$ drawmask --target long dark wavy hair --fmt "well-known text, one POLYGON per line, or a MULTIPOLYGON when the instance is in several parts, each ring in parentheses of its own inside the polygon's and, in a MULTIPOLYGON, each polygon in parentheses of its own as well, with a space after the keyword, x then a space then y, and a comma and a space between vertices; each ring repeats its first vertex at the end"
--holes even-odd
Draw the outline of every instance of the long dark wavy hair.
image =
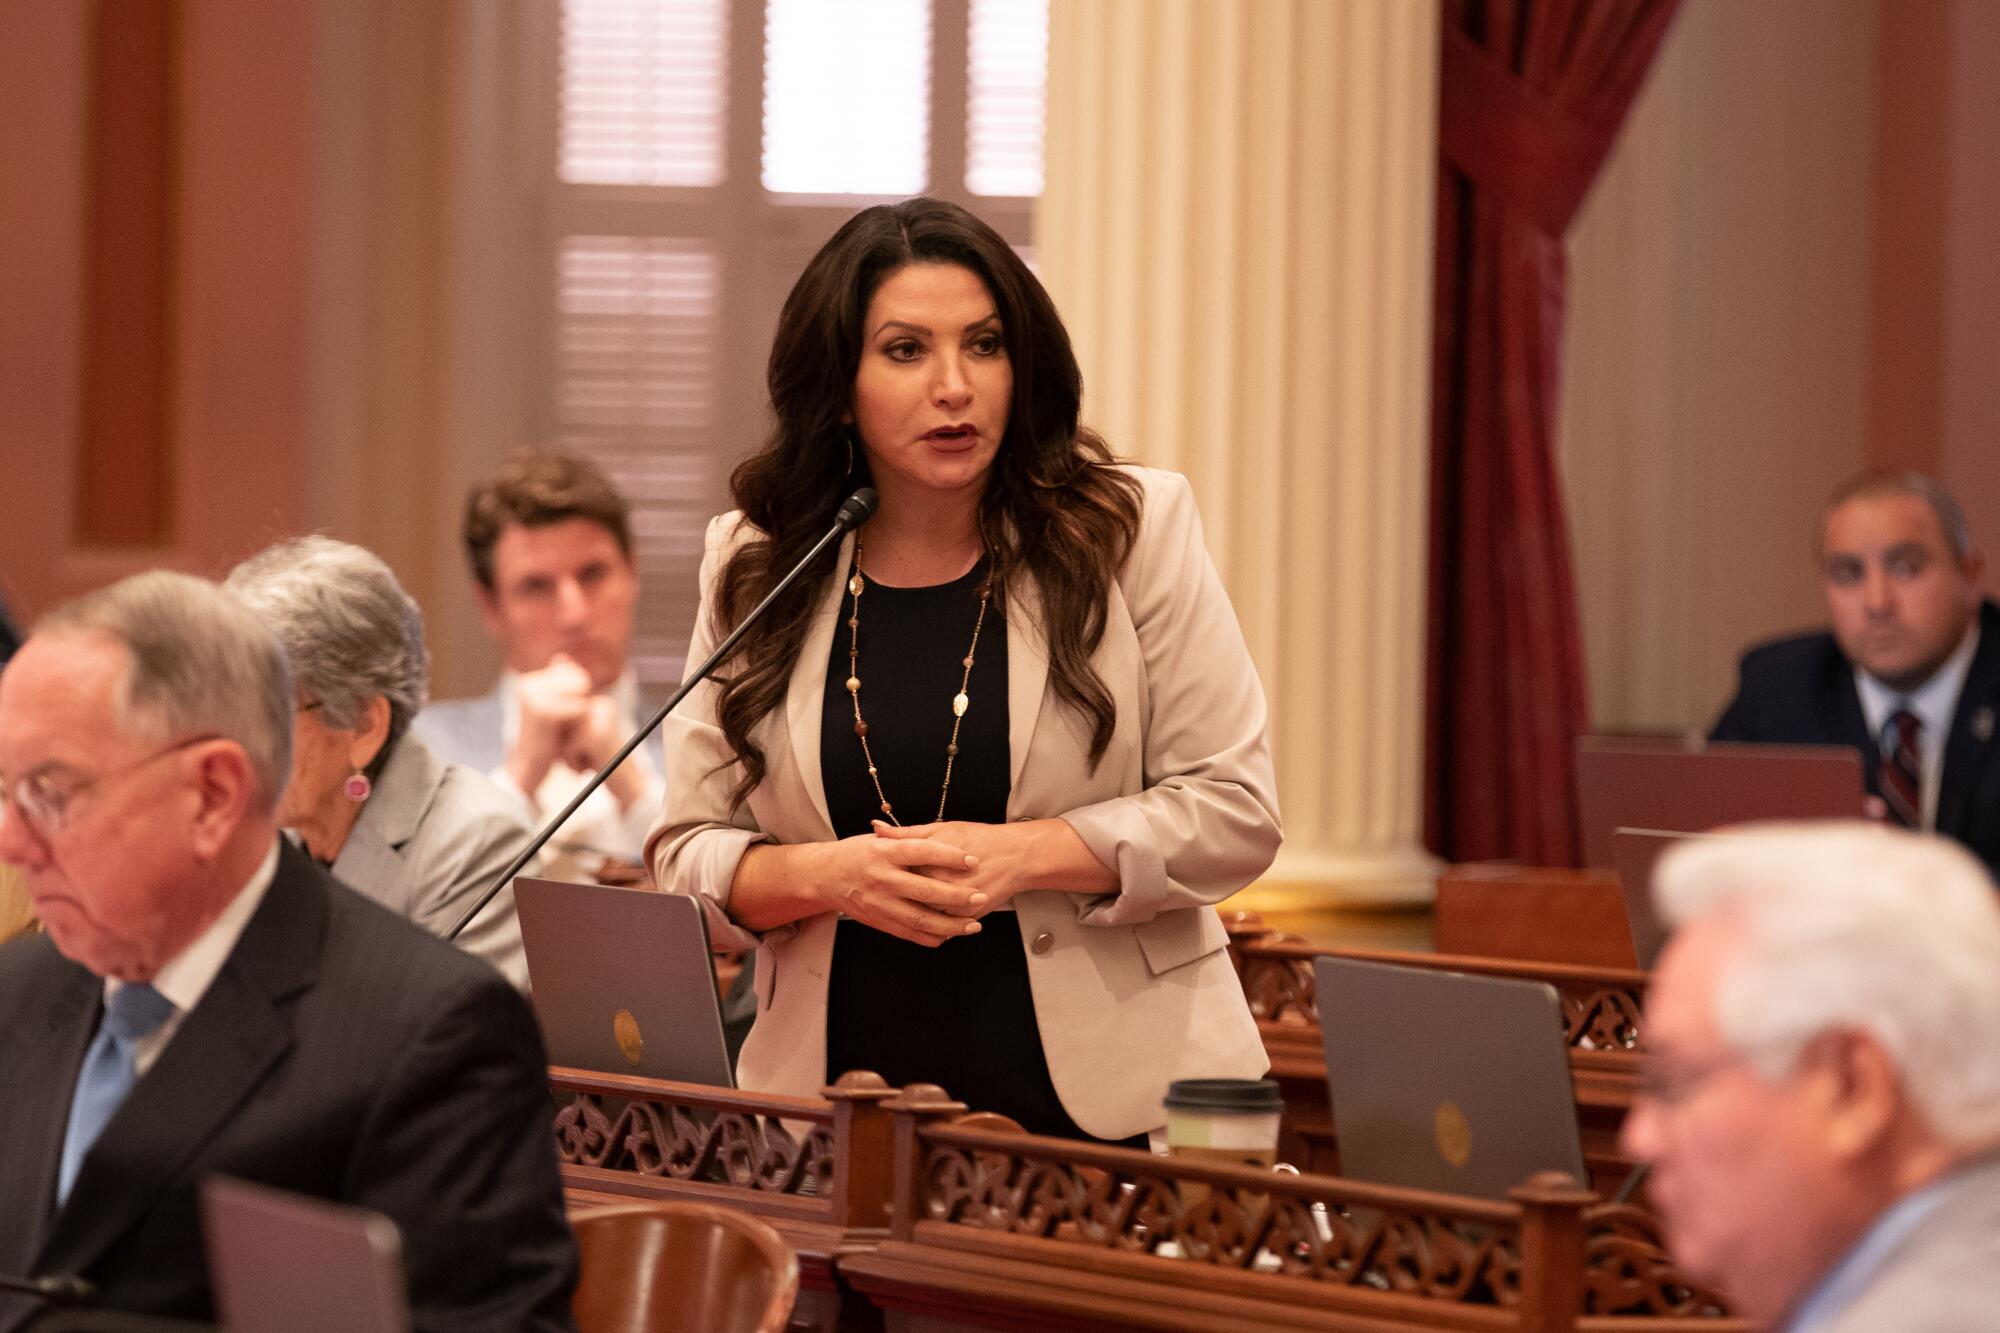
MULTIPOLYGON (((1100 761, 1115 729, 1115 703, 1088 660, 1104 634, 1108 591, 1136 538, 1140 513, 1139 483, 1115 467, 1105 442, 1078 422, 1083 379, 1067 333, 1045 289, 993 228, 957 205, 922 197, 864 210, 844 224, 811 260, 785 301, 766 372, 776 426, 765 447, 733 470, 732 497, 756 532, 725 564, 711 612, 716 633, 727 633, 823 535, 843 499, 868 478, 864 453, 852 445, 842 419, 851 409, 868 305, 884 280, 910 263, 960 264, 981 278, 995 303, 1014 379, 1008 421, 980 502, 979 527, 991 564, 996 603, 1004 607, 1009 579, 1025 570, 1040 591, 1055 695, 1090 723, 1092 767, 1100 761)), ((724 737, 745 768, 731 799, 738 805, 766 776, 766 757, 750 737, 754 726, 781 704, 812 617, 838 556, 831 548, 743 640, 725 666, 718 711, 724 737)))

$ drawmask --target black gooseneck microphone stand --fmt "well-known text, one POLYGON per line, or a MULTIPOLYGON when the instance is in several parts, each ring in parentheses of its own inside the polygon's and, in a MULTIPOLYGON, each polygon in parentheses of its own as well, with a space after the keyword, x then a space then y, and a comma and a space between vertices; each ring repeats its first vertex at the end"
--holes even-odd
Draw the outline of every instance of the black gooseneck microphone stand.
POLYGON ((716 647, 686 679, 678 690, 639 728, 567 804, 541 830, 444 937, 454 941, 481 910, 525 867, 572 815, 655 730, 692 689, 704 680, 782 593, 787 590, 826 549, 866 521, 875 509, 879 498, 873 488, 863 487, 848 497, 839 508, 832 527, 716 647))

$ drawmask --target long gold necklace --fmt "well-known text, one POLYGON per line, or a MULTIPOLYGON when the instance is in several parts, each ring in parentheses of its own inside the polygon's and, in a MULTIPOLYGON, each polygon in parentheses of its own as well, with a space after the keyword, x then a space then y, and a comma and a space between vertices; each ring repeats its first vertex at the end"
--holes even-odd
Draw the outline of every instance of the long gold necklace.
MULTIPOLYGON (((859 602, 867 583, 861 571, 862 540, 857 532, 848 590, 851 598, 847 624, 850 634, 850 673, 845 683, 853 705, 855 733, 860 741, 870 778, 876 791, 881 812, 892 824, 901 827, 884 792, 868 740, 869 727, 861 712, 860 697, 861 681, 858 670, 858 648, 859 602)), ((969 707, 969 682, 981 630, 991 595, 990 574, 979 586, 979 608, 970 646, 962 660, 963 674, 960 687, 951 702, 954 721, 946 752, 947 760, 936 820, 942 822, 955 761, 959 751, 958 741, 963 719, 969 707)))

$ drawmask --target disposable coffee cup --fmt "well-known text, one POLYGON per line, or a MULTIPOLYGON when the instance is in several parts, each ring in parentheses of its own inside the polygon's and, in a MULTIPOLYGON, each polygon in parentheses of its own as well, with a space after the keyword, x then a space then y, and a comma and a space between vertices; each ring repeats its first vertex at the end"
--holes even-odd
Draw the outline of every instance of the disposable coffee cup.
MULTIPOLYGON (((1171 1083, 1164 1104, 1167 1117, 1167 1149, 1170 1155, 1205 1161, 1271 1167, 1275 1164, 1283 1102, 1276 1082, 1268 1079, 1189 1079, 1171 1083)), ((1207 1196, 1207 1187, 1183 1181, 1183 1199, 1191 1204, 1207 1196)))

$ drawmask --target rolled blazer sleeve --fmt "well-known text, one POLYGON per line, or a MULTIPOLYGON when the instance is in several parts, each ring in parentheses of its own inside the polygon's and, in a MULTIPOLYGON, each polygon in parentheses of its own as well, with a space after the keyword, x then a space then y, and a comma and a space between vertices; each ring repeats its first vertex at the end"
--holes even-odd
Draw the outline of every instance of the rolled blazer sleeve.
POLYGON ((1145 677, 1141 694, 1143 790, 1062 813, 1094 855, 1119 874, 1119 892, 1079 898, 1079 920, 1105 926, 1140 924, 1167 910, 1213 904, 1246 885, 1270 865, 1282 840, 1274 768, 1268 743, 1266 699, 1235 614, 1205 545, 1192 491, 1180 475, 1147 469, 1141 534, 1119 580, 1139 643, 1145 677))
MULTIPOLYGON (((787 926, 761 936, 738 925, 728 914, 730 891, 740 861, 750 846, 775 839, 758 827, 746 804, 730 809, 730 793, 741 777, 741 765, 716 719, 719 688, 712 679, 698 686, 663 723, 663 808, 647 836, 645 858, 662 890, 695 896, 707 908, 713 942, 720 947, 749 948, 796 927, 787 926)), ((724 552, 732 546, 736 521, 726 514, 709 522, 699 580, 702 596, 687 659, 690 670, 710 653, 719 639, 712 626, 712 602, 724 552)))

